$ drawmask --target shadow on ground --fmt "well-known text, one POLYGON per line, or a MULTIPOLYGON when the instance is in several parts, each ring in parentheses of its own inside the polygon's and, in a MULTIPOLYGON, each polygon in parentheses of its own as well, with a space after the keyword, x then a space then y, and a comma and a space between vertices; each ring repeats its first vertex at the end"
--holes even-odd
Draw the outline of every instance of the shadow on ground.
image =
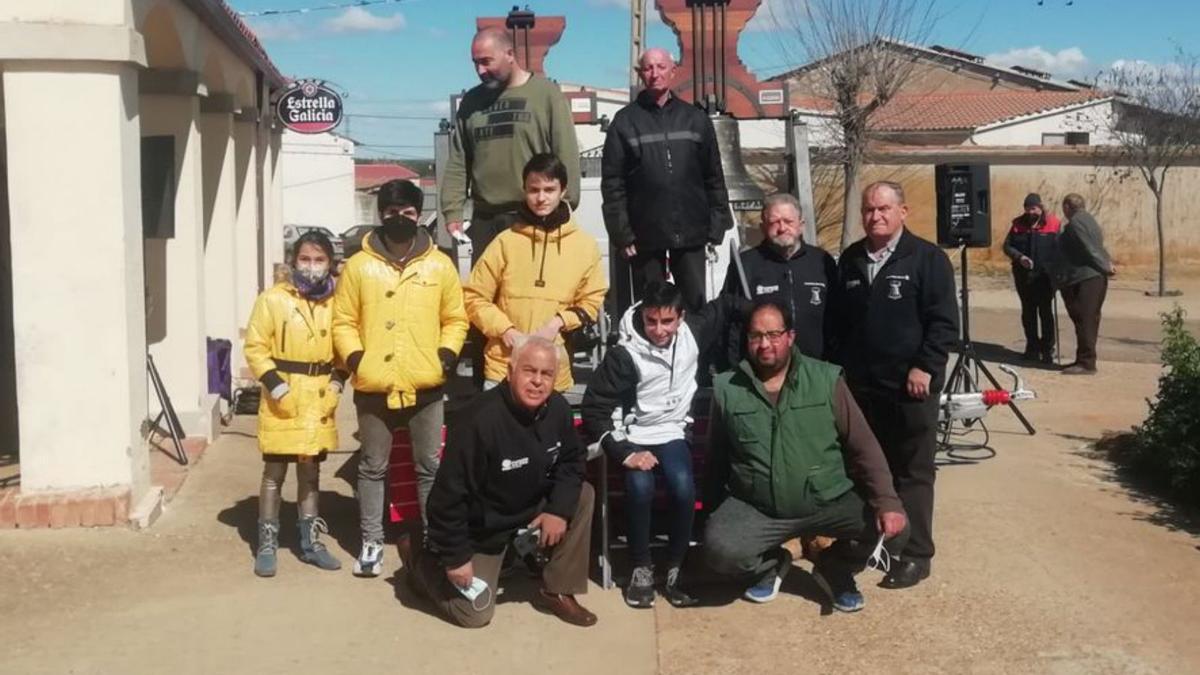
MULTIPOLYGON (((330 531, 324 538, 328 546, 330 539, 351 558, 357 557, 361 543, 359 536, 357 500, 340 494, 322 490, 320 497, 320 515, 326 522, 330 531)), ((245 497, 217 514, 217 520, 223 524, 236 529, 237 533, 247 545, 252 556, 257 545, 257 531, 259 496, 245 497)), ((280 547, 298 554, 297 506, 295 502, 284 499, 280 507, 280 547)), ((294 479, 284 483, 284 491, 294 491, 294 479)))
POLYGON ((1130 511, 1122 514, 1138 520, 1154 524, 1172 531, 1183 532, 1200 537, 1200 512, 1177 504, 1162 495, 1158 489, 1147 481, 1113 462, 1110 453, 1131 437, 1130 433, 1107 435, 1099 439, 1070 436, 1066 437, 1086 441, 1090 444, 1072 452, 1077 456, 1092 460, 1098 460, 1098 474, 1103 480, 1115 484, 1133 501, 1151 508, 1151 512, 1130 511))

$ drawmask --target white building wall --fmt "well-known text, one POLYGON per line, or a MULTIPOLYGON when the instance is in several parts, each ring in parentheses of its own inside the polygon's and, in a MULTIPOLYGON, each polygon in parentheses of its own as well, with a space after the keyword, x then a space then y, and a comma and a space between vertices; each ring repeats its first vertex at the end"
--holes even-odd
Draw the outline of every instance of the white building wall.
POLYGON ((1115 140, 1109 130, 1109 119, 1113 113, 1112 102, 1103 101, 1065 111, 1027 117, 998 124, 976 132, 968 142, 969 144, 1002 146, 1031 146, 1042 145, 1043 133, 1089 132, 1089 145, 1115 145, 1115 140))
MULTIPOLYGON (((279 166, 282 194, 282 208, 283 224, 318 225, 339 233, 356 224, 354 173, 354 142, 331 133, 308 135, 285 131, 283 135, 279 166)), ((267 234, 282 241, 282 230, 267 234)))

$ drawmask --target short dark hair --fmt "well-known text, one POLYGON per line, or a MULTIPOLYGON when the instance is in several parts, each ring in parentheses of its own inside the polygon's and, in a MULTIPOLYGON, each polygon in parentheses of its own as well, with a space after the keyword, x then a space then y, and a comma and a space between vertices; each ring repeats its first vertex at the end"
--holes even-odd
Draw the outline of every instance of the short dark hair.
POLYGON ((410 206, 416 208, 418 215, 422 210, 424 198, 424 193, 418 186, 407 180, 395 179, 380 185, 377 196, 377 212, 382 215, 385 210, 393 206, 405 207, 410 206))
POLYGON ((759 299, 754 302, 746 316, 746 330, 748 331, 751 322, 754 316, 763 311, 772 310, 777 311, 782 318, 785 330, 788 331, 793 331, 793 319, 789 312, 778 301, 770 299, 759 299))
POLYGON ((531 157, 523 168, 522 177, 523 183, 532 174, 537 174, 552 179, 557 179, 564 192, 568 186, 566 167, 556 155, 549 153, 538 153, 531 157))
POLYGON ((674 309, 677 314, 682 314, 684 305, 682 295, 678 287, 671 283, 663 281, 650 281, 645 286, 642 293, 641 310, 658 309, 674 309))
POLYGON ((291 251, 291 260, 295 261, 301 248, 305 244, 311 244, 317 246, 325 253, 332 263, 334 259, 334 248, 330 239, 323 233, 317 230, 309 230, 299 236, 293 244, 291 251))

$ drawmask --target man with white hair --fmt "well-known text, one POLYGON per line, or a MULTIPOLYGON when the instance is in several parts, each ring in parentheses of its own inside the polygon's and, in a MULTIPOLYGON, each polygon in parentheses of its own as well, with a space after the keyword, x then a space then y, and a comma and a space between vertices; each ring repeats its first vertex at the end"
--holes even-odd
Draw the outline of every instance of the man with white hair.
MULTIPOLYGON (((818 359, 828 359, 830 322, 826 321, 830 305, 829 296, 832 284, 837 277, 837 266, 832 256, 818 246, 803 241, 804 218, 798 200, 790 193, 778 193, 767 198, 763 205, 761 228, 763 239, 760 245, 740 253, 740 267, 745 276, 745 288, 736 261, 730 263, 723 292, 753 301, 773 300, 787 311, 795 332, 795 345, 804 355, 818 359)), ((734 368, 745 355, 745 326, 743 321, 734 321, 729 327, 725 369, 734 368)))
MULTIPOLYGON (((687 311, 698 311, 705 302, 706 245, 720 244, 732 223, 718 145, 712 123, 702 110, 677 98, 671 91, 676 66, 672 57, 662 48, 651 48, 640 57, 638 72, 644 88, 635 100, 616 113, 608 131, 603 153, 601 189, 605 224, 614 248, 632 266, 634 299, 641 299, 641 291, 649 281, 665 282, 668 263, 674 283, 682 290, 687 311)), ((620 308, 629 306, 629 293, 617 293, 620 308)), ((626 275, 618 274, 617 282, 624 282, 626 275)))
POLYGON ((575 626, 594 626, 598 618, 578 603, 575 596, 586 592, 594 490, 584 480, 585 452, 574 429, 572 412, 565 398, 553 390, 559 364, 555 344, 536 336, 527 338, 515 347, 505 382, 475 397, 449 429, 444 455, 429 500, 427 540, 404 563, 412 589, 432 600, 449 620, 463 627, 481 627, 492 621, 495 592, 507 546, 533 540, 548 559, 542 574, 543 586, 532 598, 533 606, 575 626))

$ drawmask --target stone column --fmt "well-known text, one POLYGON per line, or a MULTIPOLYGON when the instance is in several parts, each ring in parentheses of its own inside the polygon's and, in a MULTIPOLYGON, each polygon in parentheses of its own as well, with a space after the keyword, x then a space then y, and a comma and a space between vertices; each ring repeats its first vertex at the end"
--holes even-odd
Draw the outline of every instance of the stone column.
POLYGON ((201 119, 200 124, 203 169, 205 326, 207 337, 232 340, 233 344, 231 370, 236 374, 242 366, 240 341, 238 333, 237 301, 234 264, 236 247, 235 230, 237 219, 235 153, 233 145, 233 101, 229 95, 215 94, 201 100, 201 119))
POLYGON ((5 63, 4 84, 13 276, 13 310, 23 492, 78 489, 100 486, 129 486, 135 504, 149 489, 148 453, 139 429, 147 414, 146 354, 140 192, 140 145, 137 68, 127 63, 29 61, 5 63))
POLYGON ((258 277, 258 262, 260 254, 258 242, 258 220, 259 214, 256 176, 258 167, 256 142, 257 120, 251 108, 250 113, 237 116, 234 122, 234 135, 237 193, 235 238, 235 257, 233 266, 235 290, 235 313, 238 329, 238 336, 235 346, 235 354, 240 356, 233 362, 233 372, 235 380, 240 376, 253 381, 253 377, 241 356, 245 329, 260 287, 258 277))
MULTIPOLYGON (((141 102, 142 136, 170 135, 175 139, 176 186, 174 208, 174 238, 147 240, 145 248, 147 275, 147 338, 158 369, 187 435, 203 437, 210 440, 214 437, 214 398, 207 392, 204 249, 203 167, 201 146, 199 99, 194 93, 190 95, 143 95, 141 102)), ((150 397, 153 414, 158 412, 157 401, 150 397)))

